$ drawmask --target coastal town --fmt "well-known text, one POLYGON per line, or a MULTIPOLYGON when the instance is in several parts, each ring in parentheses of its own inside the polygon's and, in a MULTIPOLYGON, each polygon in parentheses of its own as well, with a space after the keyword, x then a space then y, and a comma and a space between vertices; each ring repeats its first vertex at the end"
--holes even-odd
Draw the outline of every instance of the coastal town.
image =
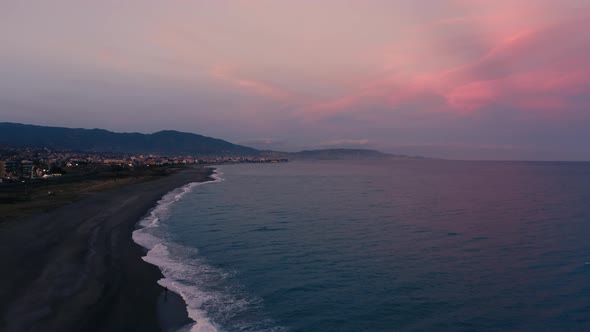
POLYGON ((143 169, 151 167, 180 167, 194 165, 213 165, 233 163, 274 163, 287 162, 287 159, 243 156, 165 156, 150 154, 121 154, 93 152, 60 151, 47 148, 24 148, 0 147, 0 183, 7 183, 32 179, 44 179, 85 173, 107 168, 118 170, 124 170, 143 169))

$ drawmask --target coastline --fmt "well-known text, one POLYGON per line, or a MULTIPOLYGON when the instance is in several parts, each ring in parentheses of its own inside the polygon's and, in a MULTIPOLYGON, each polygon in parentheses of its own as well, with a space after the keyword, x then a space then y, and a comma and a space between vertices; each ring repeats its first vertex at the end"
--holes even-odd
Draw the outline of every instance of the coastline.
POLYGON ((72 204, 22 220, 16 220, 0 225, 0 252, 5 272, 1 277, 0 298, 1 329, 8 331, 44 331, 49 330, 72 331, 163 331, 172 330, 191 323, 182 298, 170 291, 165 302, 162 287, 156 282, 163 276, 159 268, 142 260, 146 250, 132 240, 132 234, 137 224, 156 204, 166 193, 189 183, 208 181, 213 170, 209 168, 197 168, 182 171, 156 180, 126 186, 92 194, 72 204))

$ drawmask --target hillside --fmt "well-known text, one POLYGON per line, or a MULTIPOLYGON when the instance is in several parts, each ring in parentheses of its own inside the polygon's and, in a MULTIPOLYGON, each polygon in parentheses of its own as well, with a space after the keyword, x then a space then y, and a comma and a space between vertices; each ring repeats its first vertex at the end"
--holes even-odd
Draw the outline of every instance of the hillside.
POLYGON ((258 150, 243 146, 230 143, 226 141, 200 135, 175 131, 162 131, 151 134, 131 133, 117 133, 101 129, 77 129, 8 123, 0 123, 0 146, 23 147, 45 147, 58 150, 70 150, 104 152, 141 153, 149 153, 171 155, 224 155, 229 156, 234 155, 249 156, 258 154, 258 150))

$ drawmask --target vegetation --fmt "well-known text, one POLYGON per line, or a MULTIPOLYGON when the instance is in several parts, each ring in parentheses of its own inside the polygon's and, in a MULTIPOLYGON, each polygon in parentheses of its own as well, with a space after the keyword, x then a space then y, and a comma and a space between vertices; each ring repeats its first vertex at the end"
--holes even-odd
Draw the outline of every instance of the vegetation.
POLYGON ((68 150, 118 153, 134 153, 180 155, 253 156, 258 154, 258 150, 230 143, 226 141, 200 135, 175 131, 162 131, 152 134, 130 133, 116 133, 101 129, 78 129, 30 125, 10 123, 0 123, 0 145, 16 147, 28 147, 47 148, 55 150, 68 150))
POLYGON ((0 223, 12 219, 50 210, 56 207, 75 201, 87 193, 105 190, 129 184, 152 180, 175 172, 183 168, 178 166, 173 167, 169 166, 134 168, 108 165, 104 167, 72 171, 65 175, 58 177, 42 179, 27 179, 12 183, 5 183, 0 186, 0 223))

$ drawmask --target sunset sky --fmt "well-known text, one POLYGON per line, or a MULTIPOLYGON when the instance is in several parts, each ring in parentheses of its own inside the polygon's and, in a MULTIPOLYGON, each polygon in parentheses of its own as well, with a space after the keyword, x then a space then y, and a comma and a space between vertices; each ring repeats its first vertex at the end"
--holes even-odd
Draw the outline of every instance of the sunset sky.
POLYGON ((282 150, 341 147, 373 148, 388 152, 466 159, 590 160, 590 0, 287 0, 126 0, 0 0, 0 121, 149 133, 167 128, 197 133, 255 147, 282 150))

